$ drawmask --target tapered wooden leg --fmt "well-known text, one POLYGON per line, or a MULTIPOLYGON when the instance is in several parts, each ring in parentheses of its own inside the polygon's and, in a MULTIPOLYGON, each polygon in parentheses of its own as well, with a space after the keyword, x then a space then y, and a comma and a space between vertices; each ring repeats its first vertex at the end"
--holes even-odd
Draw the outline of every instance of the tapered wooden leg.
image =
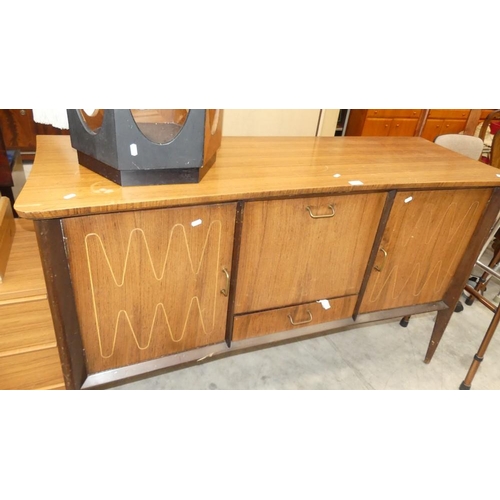
POLYGON ((500 321, 500 309, 497 309, 480 346, 477 353, 474 357, 472 363, 466 376, 460 387, 461 390, 467 390, 471 388, 472 382, 481 362, 483 361, 484 355, 500 321))
POLYGON ((445 330, 454 311, 454 308, 449 308, 439 311, 438 311, 433 331, 431 337, 427 352, 425 357, 424 362, 428 364, 431 360, 437 348, 445 330))

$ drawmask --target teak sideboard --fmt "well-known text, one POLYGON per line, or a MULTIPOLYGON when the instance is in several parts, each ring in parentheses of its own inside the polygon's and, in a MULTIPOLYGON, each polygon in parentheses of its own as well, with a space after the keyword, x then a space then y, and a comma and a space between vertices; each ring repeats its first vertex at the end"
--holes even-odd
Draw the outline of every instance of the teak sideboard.
POLYGON ((215 164, 199 184, 121 187, 79 165, 68 137, 39 136, 35 162, 30 176, 15 205, 18 214, 34 220, 66 388, 73 389, 103 386, 133 377, 227 353, 324 332, 337 331, 358 324, 436 310, 437 316, 424 361, 431 360, 484 242, 500 209, 500 171, 455 153, 421 138, 399 137, 275 138, 224 138, 215 164))

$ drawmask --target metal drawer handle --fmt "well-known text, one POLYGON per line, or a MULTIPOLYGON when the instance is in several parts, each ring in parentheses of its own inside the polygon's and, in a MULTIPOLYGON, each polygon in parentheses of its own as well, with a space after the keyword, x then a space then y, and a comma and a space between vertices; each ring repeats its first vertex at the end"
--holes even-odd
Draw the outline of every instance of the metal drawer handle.
POLYGON ((335 214, 334 206, 332 205, 328 205, 332 213, 331 214, 321 215, 315 215, 313 214, 310 206, 306 206, 306 210, 308 211, 311 218, 315 219, 326 218, 330 218, 334 216, 335 214))
POLYGON ((385 265, 387 258, 388 255, 386 250, 381 247, 379 249, 384 255, 384 259, 381 266, 376 265, 375 267, 374 265, 374 269, 379 272, 383 272, 382 271, 385 265))
POLYGON ((305 311, 308 313, 309 317, 307 320, 299 322, 294 322, 290 314, 289 313, 288 318, 293 326, 296 326, 305 324, 310 323, 313 319, 313 317, 310 311, 310 310, 305 311))
POLYGON ((222 289, 221 290, 220 292, 225 296, 227 297, 229 292, 230 282, 230 277, 229 273, 226 268, 223 268, 222 271, 226 276, 226 287, 222 289))

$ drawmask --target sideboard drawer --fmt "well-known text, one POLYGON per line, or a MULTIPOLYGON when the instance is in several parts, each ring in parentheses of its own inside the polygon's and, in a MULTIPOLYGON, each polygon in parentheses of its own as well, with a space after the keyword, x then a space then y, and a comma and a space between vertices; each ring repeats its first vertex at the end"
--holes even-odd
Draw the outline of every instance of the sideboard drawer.
POLYGON ((250 202, 245 205, 235 303, 235 313, 240 314, 273 309, 312 302, 327 297, 343 297, 358 294, 371 250, 386 197, 386 193, 360 194, 250 202))
POLYGON ((423 110, 417 109, 371 109, 367 111, 367 117, 390 118, 418 118, 423 110))
POLYGON ((471 109, 431 109, 429 112, 428 118, 443 119, 467 119, 470 113, 471 109))
POLYGON ((305 304, 238 316, 234 318, 233 340, 240 340, 294 329, 310 325, 315 325, 350 317, 353 313, 357 298, 357 295, 327 300, 331 308, 325 309, 321 303, 317 302, 313 302, 305 304))
POLYGON ((61 365, 57 347, 53 347, 45 349, 27 352, 10 356, 0 358, 0 390, 16 390, 64 388, 64 383, 61 365))
POLYGON ((49 304, 47 299, 27 301, 4 305, 0 304, 0 353, 14 353, 32 349, 50 346, 56 347, 56 342, 49 304))

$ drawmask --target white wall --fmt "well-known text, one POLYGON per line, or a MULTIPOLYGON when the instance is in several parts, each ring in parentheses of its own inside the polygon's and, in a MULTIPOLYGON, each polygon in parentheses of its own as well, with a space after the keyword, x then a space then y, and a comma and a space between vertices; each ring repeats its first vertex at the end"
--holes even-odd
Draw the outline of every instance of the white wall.
POLYGON ((224 109, 223 136, 308 136, 313 137, 317 134, 324 136, 334 136, 339 110, 303 109, 224 109))
POLYGON ((253 109, 224 109, 223 136, 315 136, 320 116, 320 109, 306 110, 253 109))

